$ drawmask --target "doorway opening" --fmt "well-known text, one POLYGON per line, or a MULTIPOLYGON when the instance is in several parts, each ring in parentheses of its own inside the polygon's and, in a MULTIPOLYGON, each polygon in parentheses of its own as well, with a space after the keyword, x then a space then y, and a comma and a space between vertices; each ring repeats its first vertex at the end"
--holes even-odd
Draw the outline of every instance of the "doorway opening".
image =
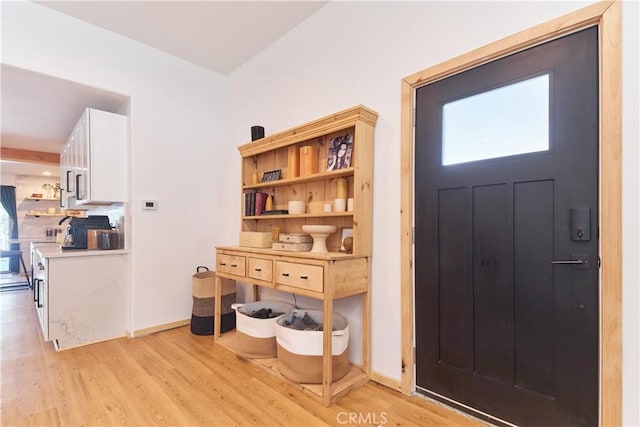
MULTIPOLYGON (((10 223, 9 217, 4 208, 0 205, 0 250, 6 251, 10 250, 10 223)), ((4 274, 9 272, 9 258, 0 258, 0 274, 4 274)))

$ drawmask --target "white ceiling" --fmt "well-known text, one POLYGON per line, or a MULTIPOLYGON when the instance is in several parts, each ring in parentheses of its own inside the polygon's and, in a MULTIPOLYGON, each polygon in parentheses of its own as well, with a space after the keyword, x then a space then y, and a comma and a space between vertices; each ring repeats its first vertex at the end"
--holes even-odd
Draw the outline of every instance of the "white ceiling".
POLYGON ((235 1, 37 1, 42 5, 154 47, 223 74, 228 74, 310 16, 327 3, 326 1, 235 1))
MULTIPOLYGON (((146 44, 222 74, 230 73, 325 5, 328 1, 37 1, 42 5, 146 44)), ((55 78, 3 65, 0 70, 1 82, 1 110, 0 124, 2 146, 49 152, 60 152, 77 119, 86 106, 111 111, 118 111, 128 100, 123 96, 55 78)), ((2 172, 16 174, 27 173, 20 163, 1 161, 2 172)), ((28 174, 40 173, 41 169, 30 165, 28 174)))
MULTIPOLYGON (((0 117, 1 137, 1 146, 28 150, 60 153, 75 124, 85 108, 89 107, 114 112, 118 112, 125 108, 129 97, 49 76, 1 64, 0 69, 1 82, 0 97, 1 113, 0 117)), ((45 171, 51 171, 51 167, 47 166, 2 160, 0 164, 3 173, 14 174, 38 175, 45 171)), ((58 174, 58 170, 53 170, 54 174, 58 174)))
POLYGON ((2 106, 2 146, 49 152, 60 152, 62 144, 66 141, 78 119, 86 107, 116 112, 129 100, 125 96, 53 77, 1 64, 0 68, 2 88, 1 98, 2 106))

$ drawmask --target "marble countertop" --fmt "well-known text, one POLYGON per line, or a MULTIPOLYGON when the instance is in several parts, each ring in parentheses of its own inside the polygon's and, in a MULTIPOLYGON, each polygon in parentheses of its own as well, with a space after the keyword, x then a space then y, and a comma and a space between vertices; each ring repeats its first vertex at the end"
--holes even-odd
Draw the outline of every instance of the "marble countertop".
POLYGON ((32 243, 30 242, 37 243, 55 243, 55 238, 51 238, 47 239, 46 237, 21 237, 17 239, 11 239, 10 238, 9 243, 13 244, 16 243, 25 243, 23 242, 32 243))
POLYGON ((37 244, 33 245, 43 258, 63 258, 70 257, 93 256, 100 256, 129 254, 129 251, 124 249, 114 250, 88 250, 84 249, 70 250, 62 250, 60 245, 56 244, 55 245, 47 244, 37 244))

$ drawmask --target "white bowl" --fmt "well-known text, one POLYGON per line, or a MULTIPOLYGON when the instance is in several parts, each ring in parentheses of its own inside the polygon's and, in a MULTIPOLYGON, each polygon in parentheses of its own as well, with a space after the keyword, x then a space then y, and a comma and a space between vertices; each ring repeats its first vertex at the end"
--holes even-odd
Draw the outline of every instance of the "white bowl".
POLYGON ((310 234, 313 239, 313 245, 310 252, 323 253, 329 252, 326 245, 326 240, 329 235, 333 233, 337 230, 337 226, 333 225, 302 225, 302 230, 306 233, 310 234))
POLYGON ((302 230, 306 233, 313 235, 314 234, 329 234, 333 233, 337 230, 337 226, 333 225, 302 225, 302 230))
POLYGON ((288 213, 291 214, 304 214, 305 212, 305 202, 303 201, 297 201, 293 200, 288 202, 288 213))

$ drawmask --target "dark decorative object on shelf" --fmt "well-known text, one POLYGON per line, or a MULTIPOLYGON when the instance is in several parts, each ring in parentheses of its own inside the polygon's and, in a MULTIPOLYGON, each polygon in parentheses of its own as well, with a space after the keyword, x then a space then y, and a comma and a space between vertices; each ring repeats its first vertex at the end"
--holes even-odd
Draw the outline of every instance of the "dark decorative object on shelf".
POLYGON ((264 136, 264 127, 255 125, 257 126, 251 126, 251 137, 252 141, 263 138, 264 136))
POLYGON ((288 210, 267 210, 262 212, 262 215, 277 215, 288 214, 288 210))

